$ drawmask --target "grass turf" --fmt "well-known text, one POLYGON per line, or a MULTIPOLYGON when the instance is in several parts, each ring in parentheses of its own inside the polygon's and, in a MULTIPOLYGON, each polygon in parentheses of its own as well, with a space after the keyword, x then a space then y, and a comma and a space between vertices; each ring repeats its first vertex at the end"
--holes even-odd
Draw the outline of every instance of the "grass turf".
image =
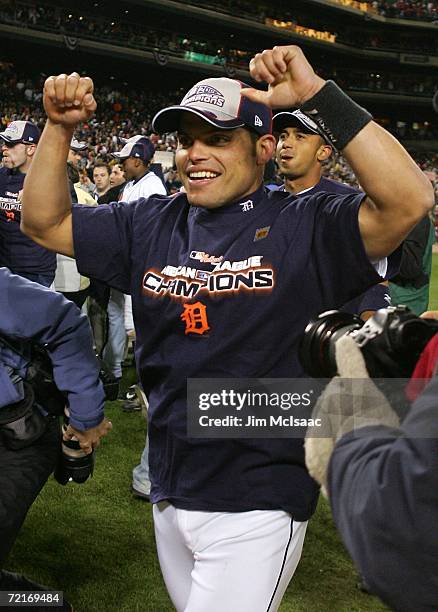
MULTIPOLYGON (((74 606, 76 612, 170 612, 173 608, 162 580, 156 555, 150 505, 132 497, 130 491, 132 467, 139 461, 145 438, 145 424, 140 414, 126 414, 121 411, 119 402, 107 403, 106 413, 113 422, 114 429, 97 450, 95 476, 83 485, 70 484, 63 488, 51 478, 31 509, 9 559, 8 569, 24 573, 30 578, 64 591, 66 597, 74 606)), ((362 593, 356 588, 357 574, 335 530, 328 505, 322 498, 316 514, 309 524, 302 560, 283 600, 280 612, 377 612, 388 609, 376 598, 362 593)), ((438 309, 438 254, 434 254, 429 309, 438 309)), ((132 370, 125 374, 125 384, 130 384, 133 374, 132 370)))

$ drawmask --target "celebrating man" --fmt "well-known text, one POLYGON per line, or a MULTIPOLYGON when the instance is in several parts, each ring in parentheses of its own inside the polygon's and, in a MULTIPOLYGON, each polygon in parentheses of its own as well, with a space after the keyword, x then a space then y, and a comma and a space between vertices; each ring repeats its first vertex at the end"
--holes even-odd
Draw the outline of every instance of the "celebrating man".
POLYGON ((276 610, 300 558, 307 521, 315 509, 318 488, 305 469, 302 439, 196 439, 187 437, 186 378, 295 377, 302 373, 297 354, 298 341, 309 317, 325 309, 339 306, 380 280, 371 262, 389 255, 434 203, 430 184, 401 145, 335 85, 318 77, 298 47, 285 45, 256 55, 249 66, 254 79, 269 83, 267 92, 243 88, 242 83, 231 79, 207 79, 193 86, 179 105, 164 109, 153 118, 155 131, 178 131, 177 167, 185 192, 172 197, 156 196, 134 202, 89 208, 70 205, 65 174, 65 161, 74 127, 91 116, 96 107, 92 81, 75 74, 50 77, 45 83, 44 102, 48 118, 25 189, 23 204, 23 230, 44 246, 76 257, 80 271, 132 295, 140 378, 149 400, 150 467, 158 554, 169 593, 177 610, 220 612, 227 610, 246 612, 276 610), (317 121, 353 167, 366 193, 346 195, 321 193, 297 203, 296 197, 282 192, 266 193, 262 185, 264 165, 274 154, 275 140, 271 133, 271 108, 286 108, 298 106, 317 121))

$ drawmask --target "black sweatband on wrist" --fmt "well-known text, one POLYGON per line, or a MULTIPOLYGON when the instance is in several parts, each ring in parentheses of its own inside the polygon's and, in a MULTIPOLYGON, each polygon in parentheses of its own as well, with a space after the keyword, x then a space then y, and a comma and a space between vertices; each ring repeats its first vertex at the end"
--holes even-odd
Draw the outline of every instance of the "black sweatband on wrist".
POLYGON ((355 102, 346 94, 340 89, 334 81, 328 80, 322 89, 300 107, 302 112, 305 114, 317 124, 319 129, 337 150, 342 150, 372 119, 371 114, 355 102))

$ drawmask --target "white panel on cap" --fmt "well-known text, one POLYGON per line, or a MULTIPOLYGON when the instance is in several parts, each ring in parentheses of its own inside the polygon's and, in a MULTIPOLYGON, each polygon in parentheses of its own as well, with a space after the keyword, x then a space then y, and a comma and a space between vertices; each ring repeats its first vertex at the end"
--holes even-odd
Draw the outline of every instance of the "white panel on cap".
POLYGON ((18 122, 18 121, 12 123, 8 125, 5 131, 5 135, 12 137, 19 137, 22 135, 24 126, 23 123, 25 122, 18 122))
POLYGON ((238 82, 225 78, 211 79, 203 80, 190 89, 181 102, 181 106, 188 106, 212 113, 218 120, 228 120, 237 118, 238 111, 240 103, 240 86, 238 82))

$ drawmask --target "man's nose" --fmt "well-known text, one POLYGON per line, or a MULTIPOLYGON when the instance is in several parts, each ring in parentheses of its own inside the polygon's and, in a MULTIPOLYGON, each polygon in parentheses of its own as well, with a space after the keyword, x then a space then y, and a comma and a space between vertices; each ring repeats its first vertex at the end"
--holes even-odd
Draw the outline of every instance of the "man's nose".
POLYGON ((188 149, 188 154, 189 158, 193 161, 198 161, 201 159, 205 159, 209 157, 208 146, 201 140, 195 138, 192 143, 188 149))
POLYGON ((282 143, 283 148, 292 148, 295 146, 296 140, 295 136, 291 135, 287 135, 289 136, 285 137, 282 143))

